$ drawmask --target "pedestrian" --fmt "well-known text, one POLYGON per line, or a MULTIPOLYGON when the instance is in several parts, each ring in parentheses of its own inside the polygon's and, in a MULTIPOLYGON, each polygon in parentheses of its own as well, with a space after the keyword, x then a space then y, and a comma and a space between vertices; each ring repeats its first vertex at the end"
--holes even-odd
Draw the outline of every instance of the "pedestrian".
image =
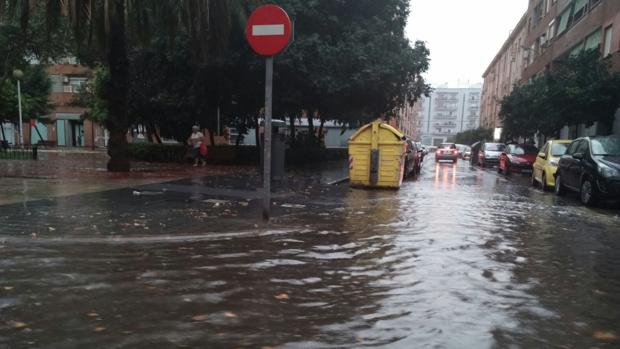
POLYGON ((188 143, 192 148, 192 155, 194 159, 194 167, 198 166, 199 162, 200 162, 202 166, 206 166, 206 144, 204 141, 204 134, 200 130, 199 126, 192 126, 192 133, 188 139, 188 143))

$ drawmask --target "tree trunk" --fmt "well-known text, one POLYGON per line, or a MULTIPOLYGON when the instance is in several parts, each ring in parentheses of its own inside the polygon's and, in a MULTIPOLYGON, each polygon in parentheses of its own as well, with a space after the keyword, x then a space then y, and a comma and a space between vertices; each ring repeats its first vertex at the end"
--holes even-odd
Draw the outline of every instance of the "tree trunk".
POLYGON ((127 101, 129 65, 129 61, 127 56, 125 22, 125 4, 124 0, 111 0, 109 10, 109 23, 108 46, 107 54, 110 73, 109 88, 109 112, 106 122, 106 126, 110 133, 110 137, 108 145, 108 154, 110 157, 107 166, 108 171, 115 172, 126 172, 130 171, 130 163, 129 152, 126 134, 130 123, 127 116, 127 101))
POLYGON ((3 121, 0 120, 0 128, 2 136, 2 140, 5 141, 6 141, 5 131, 3 125, 3 121))
POLYGON ((324 130, 324 124, 326 120, 321 116, 320 119, 320 123, 318 135, 319 147, 325 147, 324 136, 323 134, 324 130))
POLYGON ((294 113, 293 112, 292 114, 289 115, 290 133, 290 141, 291 147, 295 147, 296 139, 295 117, 294 113))
POLYGON ((314 126, 313 121, 313 113, 307 112, 306 113, 306 114, 308 122, 308 142, 310 147, 314 146, 316 142, 315 143, 316 138, 314 126))

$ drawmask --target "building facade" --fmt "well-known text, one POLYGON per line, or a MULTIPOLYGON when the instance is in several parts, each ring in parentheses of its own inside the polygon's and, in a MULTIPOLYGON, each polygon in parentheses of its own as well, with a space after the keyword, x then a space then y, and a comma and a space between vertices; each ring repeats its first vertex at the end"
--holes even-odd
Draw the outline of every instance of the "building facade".
POLYGON ((527 58, 526 53, 522 48, 527 39, 527 16, 524 15, 514 29, 483 75, 484 80, 481 99, 480 126, 486 128, 495 128, 500 126, 499 114, 501 101, 505 96, 511 93, 514 85, 521 82, 527 58))
POLYGON ((460 132, 478 128, 480 124, 481 87, 474 87, 472 88, 436 88, 429 97, 423 97, 420 101, 421 110, 420 114, 417 118, 417 135, 416 139, 427 145, 438 145, 448 141, 460 132))
POLYGON ((395 118, 393 126, 400 130, 406 135, 414 139, 418 139, 419 122, 419 118, 422 113, 422 105, 421 100, 417 100, 412 107, 407 102, 404 107, 399 110, 395 118))
MULTIPOLYGON (((501 127, 498 117, 501 99, 512 90, 504 86, 511 86, 515 83, 525 83, 534 77, 551 69, 558 60, 586 49, 599 49, 603 58, 610 61, 614 71, 620 71, 620 1, 616 0, 530 0, 527 11, 484 75, 482 118, 482 125, 486 127, 501 127), (498 73, 507 71, 506 63, 507 55, 513 55, 517 60, 512 74, 498 73), (513 47, 519 52, 513 53, 509 47, 513 47)), ((576 130, 562 129, 562 136, 577 135, 590 135, 598 133, 596 127, 590 129, 580 127, 576 130)), ((617 115, 613 132, 620 134, 620 115, 617 115)))

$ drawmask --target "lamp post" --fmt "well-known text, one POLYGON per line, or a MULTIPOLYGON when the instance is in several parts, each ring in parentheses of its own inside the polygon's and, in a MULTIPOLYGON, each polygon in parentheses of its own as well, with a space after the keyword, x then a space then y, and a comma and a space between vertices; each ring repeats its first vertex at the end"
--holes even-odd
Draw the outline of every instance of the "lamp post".
POLYGON ((19 144, 23 146, 23 125, 22 114, 21 93, 21 87, 20 82, 24 75, 22 71, 16 68, 13 72, 13 76, 17 81, 18 102, 19 120, 19 144))

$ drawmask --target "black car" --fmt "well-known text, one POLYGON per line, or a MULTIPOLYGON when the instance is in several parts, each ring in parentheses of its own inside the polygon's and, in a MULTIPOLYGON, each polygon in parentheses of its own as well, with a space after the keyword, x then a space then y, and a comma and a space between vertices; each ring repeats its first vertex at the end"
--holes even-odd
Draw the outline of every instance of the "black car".
POLYGON ((406 141, 407 145, 407 153, 405 159, 405 170, 404 177, 413 176, 420 173, 421 167, 421 163, 423 158, 422 155, 422 150, 418 149, 417 144, 407 137, 406 141))
POLYGON ((565 154, 560 159, 555 177, 555 191, 557 195, 562 195, 568 190, 576 191, 580 193, 581 202, 586 205, 593 205, 602 199, 620 200, 620 136, 607 136, 605 137, 585 137, 574 140, 567 149, 565 154))

